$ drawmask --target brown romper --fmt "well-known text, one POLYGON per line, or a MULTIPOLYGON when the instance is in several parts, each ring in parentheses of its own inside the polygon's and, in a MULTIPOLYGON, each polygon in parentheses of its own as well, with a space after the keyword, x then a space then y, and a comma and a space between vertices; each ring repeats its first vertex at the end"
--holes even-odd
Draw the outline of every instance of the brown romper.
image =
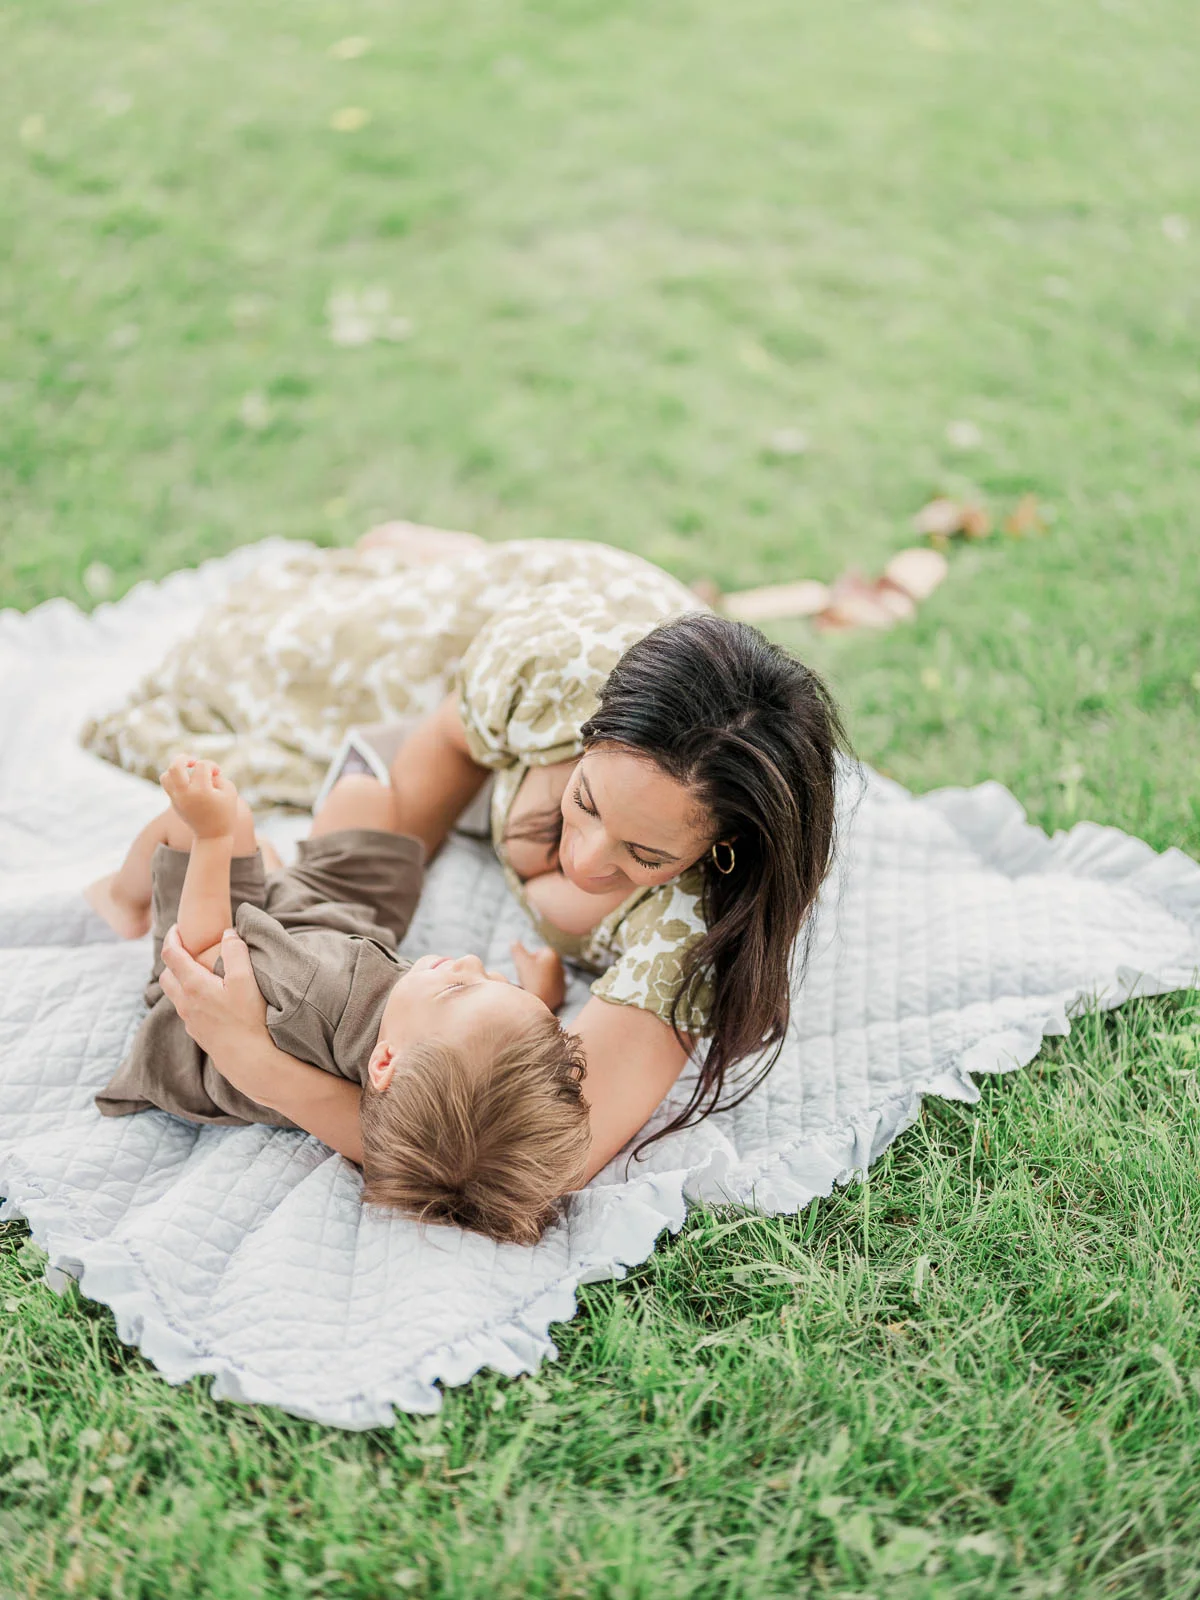
MULTIPOLYGON (((277 1047, 305 1062, 361 1085, 390 992, 409 965, 394 954, 411 921, 421 891, 423 848, 415 838, 363 829, 346 829, 301 842, 296 865, 265 875, 261 854, 232 861, 231 896, 235 928, 248 945, 256 981, 267 1003, 267 1027, 277 1047)), ((189 855, 160 845, 152 861, 154 966, 144 997, 149 1010, 130 1051, 95 1103, 105 1116, 120 1116, 155 1107, 193 1122, 232 1125, 259 1123, 292 1128, 290 1120, 236 1091, 189 1035, 160 985, 162 940, 176 919, 189 855)))

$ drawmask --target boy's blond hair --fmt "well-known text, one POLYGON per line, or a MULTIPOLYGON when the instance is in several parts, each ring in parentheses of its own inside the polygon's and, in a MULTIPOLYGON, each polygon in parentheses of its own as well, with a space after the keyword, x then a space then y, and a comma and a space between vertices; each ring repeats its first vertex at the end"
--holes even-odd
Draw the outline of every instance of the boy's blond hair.
POLYGON ((533 1244, 557 1214, 555 1201, 582 1181, 589 1144, 588 1108, 580 1090, 586 1064, 580 1042, 550 1015, 482 1060, 434 1042, 407 1051, 386 1092, 364 1090, 361 1123, 365 1178, 364 1201, 403 1210, 421 1220, 451 1222, 503 1242, 533 1244))

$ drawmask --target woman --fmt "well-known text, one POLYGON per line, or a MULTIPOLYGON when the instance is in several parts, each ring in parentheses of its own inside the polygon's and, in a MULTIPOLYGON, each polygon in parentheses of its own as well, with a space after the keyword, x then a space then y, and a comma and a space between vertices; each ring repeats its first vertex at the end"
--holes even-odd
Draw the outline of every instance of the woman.
MULTIPOLYGON (((592 545, 499 545, 450 564, 458 636, 443 625, 437 648, 449 656, 469 621, 474 630, 447 694, 402 746, 392 769, 397 826, 435 850, 490 773, 495 774, 491 834, 510 884, 551 946, 600 975, 574 1025, 587 1052, 592 1176, 643 1126, 694 1052, 700 1063, 695 1089, 672 1128, 726 1104, 738 1064, 769 1052, 755 1082, 776 1055, 789 1017, 791 957, 832 857, 837 753, 845 742, 835 708, 818 678, 751 628, 698 611, 694 595, 634 556, 592 545), (502 599, 481 617, 480 587, 462 567, 489 563, 502 599)), ((316 748, 347 723, 395 714, 394 691, 380 692, 379 660, 390 644, 414 677, 414 630, 388 640, 378 587, 360 568, 358 605, 314 621, 268 609, 255 620, 236 604, 239 650, 253 637, 261 659, 281 635, 294 657, 271 675, 274 721, 290 719, 291 748, 316 748), (376 693, 339 718, 311 710, 320 689, 373 673, 376 693), (378 650, 354 675, 322 639, 336 621, 333 651, 378 650)), ((270 1044, 239 953, 231 947, 225 987, 172 946, 165 952, 178 1008, 193 1035, 234 1082, 357 1160, 357 1090, 319 1082, 270 1044)), ((90 738, 96 748, 159 730, 185 695, 194 747, 213 671, 202 663, 218 621, 183 646, 142 693, 143 722, 107 719, 90 738)), ((216 754, 244 787, 254 742, 263 742, 258 777, 287 764, 271 755, 266 721, 238 730, 233 691, 209 728, 216 754)), ((141 760, 152 765, 163 753, 143 737, 141 760)), ((408 589, 421 587, 417 569, 407 568, 408 589)))

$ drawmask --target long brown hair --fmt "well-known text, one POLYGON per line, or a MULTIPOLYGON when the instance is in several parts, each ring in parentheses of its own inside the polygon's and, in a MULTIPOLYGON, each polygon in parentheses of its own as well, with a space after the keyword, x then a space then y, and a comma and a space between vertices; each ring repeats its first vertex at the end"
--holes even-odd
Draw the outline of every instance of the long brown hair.
POLYGON ((581 729, 585 749, 611 745, 641 756, 693 792, 711 816, 714 841, 732 842, 735 869, 725 876, 708 853, 701 858, 706 934, 686 953, 682 985, 672 1005, 671 1025, 683 1044, 687 1017, 707 988, 710 1041, 689 1100, 669 1125, 639 1145, 638 1152, 665 1134, 741 1102, 764 1078, 778 1058, 790 1017, 792 983, 802 975, 812 939, 810 913, 834 855, 839 754, 850 750, 838 710, 822 678, 751 626, 710 614, 695 614, 664 624, 625 651, 601 689, 599 709, 581 729), (734 1069, 748 1057, 761 1057, 760 1064, 727 1095, 734 1069))

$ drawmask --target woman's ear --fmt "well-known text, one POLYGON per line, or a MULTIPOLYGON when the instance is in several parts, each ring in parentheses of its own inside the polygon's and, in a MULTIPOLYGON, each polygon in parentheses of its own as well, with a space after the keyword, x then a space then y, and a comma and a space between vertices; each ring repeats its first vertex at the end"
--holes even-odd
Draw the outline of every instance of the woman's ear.
POLYGON ((367 1073, 370 1084, 378 1092, 385 1092, 390 1086, 395 1070, 395 1056, 392 1048, 387 1042, 380 1040, 373 1051, 368 1063, 367 1073))

